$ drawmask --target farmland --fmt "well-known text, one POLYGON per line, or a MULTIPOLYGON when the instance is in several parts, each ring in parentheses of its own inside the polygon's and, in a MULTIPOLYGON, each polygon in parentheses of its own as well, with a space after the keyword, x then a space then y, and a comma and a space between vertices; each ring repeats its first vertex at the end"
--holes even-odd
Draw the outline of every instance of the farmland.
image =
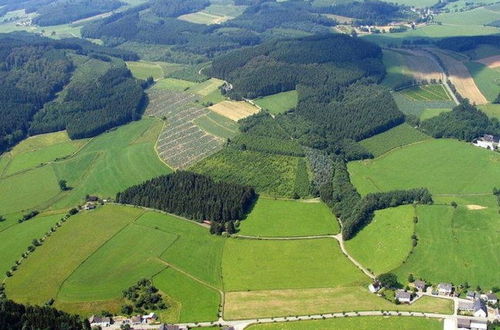
POLYGON ((259 109, 248 103, 243 101, 223 101, 208 108, 211 110, 232 120, 237 121, 241 119, 245 118, 258 112, 259 109))
POLYGON ((215 136, 226 139, 236 136, 239 132, 238 124, 231 120, 214 112, 210 112, 194 120, 194 122, 198 127, 207 132, 215 136))
POLYGON ((400 93, 396 92, 392 94, 395 101, 398 106, 399 110, 406 114, 410 114, 415 116, 421 118, 426 111, 437 111, 433 109, 450 109, 457 105, 452 101, 420 101, 412 100, 405 96, 400 93))
POLYGON ((422 121, 428 119, 438 116, 442 113, 449 112, 453 109, 449 108, 428 108, 423 111, 420 117, 420 121, 421 119, 422 121))
POLYGON ((500 160, 500 155, 473 146, 468 143, 445 139, 429 140, 424 142, 403 147, 376 159, 349 163, 349 169, 352 181, 362 195, 370 192, 426 187, 434 194, 465 194, 490 193, 495 185, 491 178, 500 176, 500 169, 497 164, 500 160))
POLYGON ((474 80, 480 90, 489 102, 492 102, 496 99, 500 92, 500 68, 492 69, 480 63, 476 62, 467 62, 466 65, 474 80))
POLYGON ((462 283, 466 281, 473 287, 477 285, 487 288, 497 285, 500 261, 498 253, 499 246, 497 229, 500 224, 495 198, 491 196, 451 196, 445 200, 439 199, 438 202, 446 201, 448 205, 418 206, 417 213, 419 220, 416 226, 416 234, 419 239, 419 243, 410 257, 396 272, 401 278, 406 278, 410 273, 435 283, 441 281, 449 281, 455 283, 462 283), (459 206, 455 209, 448 204, 454 200, 459 206), (482 244, 478 245, 475 237, 481 237, 482 244), (470 205, 478 205, 485 208, 470 208, 470 205))
POLYGON ((491 118, 495 118, 500 119, 500 105, 498 104, 489 104, 485 105, 482 105, 478 107, 491 118))
POLYGON ((146 110, 146 114, 160 118, 165 118, 166 123, 158 138, 156 148, 159 155, 165 162, 174 168, 187 168, 203 158, 208 156, 221 149, 224 140, 206 132, 201 128, 195 124, 196 120, 206 116, 210 112, 203 108, 195 102, 196 96, 188 93, 169 90, 153 89, 149 91, 150 102, 146 110))
POLYGON ((210 25, 211 24, 220 24, 224 22, 234 18, 242 14, 246 6, 236 6, 232 4, 221 3, 221 4, 214 3, 203 10, 198 12, 193 13, 180 16, 179 19, 193 23, 210 25))
POLYGON ((285 156, 252 151, 241 151, 230 148, 226 148, 221 151, 203 160, 191 168, 192 171, 202 174, 208 175, 217 179, 241 184, 254 186, 258 192, 271 196, 293 197, 295 189, 296 172, 298 165, 299 157, 285 156))
POLYGON ((352 264, 341 252, 337 241, 333 239, 266 241, 258 240, 231 239, 226 242, 222 264, 225 291, 236 291, 282 289, 296 289, 334 287, 355 283, 364 283, 366 279, 365 275, 352 264))
POLYGON ((298 93, 294 90, 292 91, 279 93, 254 100, 257 105, 273 114, 277 114, 285 112, 296 107, 298 100, 298 93))
POLYGON ((146 80, 149 76, 156 80, 163 78, 166 75, 163 71, 162 66, 158 63, 150 62, 146 62, 140 61, 142 62, 127 62, 127 66, 136 78, 146 80))
POLYGON ((390 330, 406 329, 421 330, 439 330, 443 328, 442 320, 432 319, 406 317, 402 318, 392 317, 393 318, 382 317, 363 317, 355 318, 344 318, 324 320, 280 323, 255 325, 249 327, 248 330, 295 330, 334 329, 357 330, 383 329, 390 330))
POLYGON ((338 233, 339 226, 337 221, 326 205, 318 201, 305 201, 277 200, 260 198, 249 215, 241 224, 241 229, 239 234, 243 235, 258 236, 302 236, 332 234, 338 233))
POLYGON ((382 273, 388 272, 400 266, 407 257, 412 247, 411 237, 414 229, 413 218, 415 214, 413 206, 401 206, 399 207, 376 211, 374 219, 359 233, 352 239, 346 242, 346 247, 349 252, 355 259, 373 272, 378 275, 382 273))
POLYGON ((448 93, 442 85, 438 84, 432 85, 425 85, 413 87, 401 91, 401 93, 408 98, 413 101, 452 101, 448 93))
POLYGON ((158 80, 155 85, 156 90, 157 89, 164 89, 174 91, 185 91, 192 87, 196 86, 196 83, 190 81, 173 78, 166 78, 164 79, 158 80))
POLYGON ((430 138, 416 129, 405 123, 404 123, 385 132, 361 141, 361 145, 364 147, 376 157, 377 157, 395 148, 401 147, 406 145, 416 143, 430 138))
POLYGON ((451 300, 427 297, 423 297, 411 305, 395 305, 390 302, 367 291, 366 286, 351 285, 332 288, 297 289, 230 292, 226 293, 224 318, 229 319, 243 319, 280 316, 287 316, 352 311, 390 310, 397 309, 401 311, 408 311, 431 312, 447 314, 453 313, 453 304, 451 300))

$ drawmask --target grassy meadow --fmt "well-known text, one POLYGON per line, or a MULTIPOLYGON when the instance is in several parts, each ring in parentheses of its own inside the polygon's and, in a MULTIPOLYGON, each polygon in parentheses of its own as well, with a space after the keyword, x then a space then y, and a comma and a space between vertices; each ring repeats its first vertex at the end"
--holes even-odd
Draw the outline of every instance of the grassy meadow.
POLYGON ((262 108, 269 111, 272 114, 277 114, 285 112, 296 107, 298 102, 298 94, 296 90, 291 90, 293 91, 284 92, 264 97, 254 100, 255 103, 262 108))
POLYGON ((467 281, 472 288, 479 285, 483 288, 490 288, 498 283, 498 274, 500 270, 500 258, 498 252, 500 248, 497 229, 500 225, 500 219, 498 215, 498 208, 494 196, 449 196, 444 201, 439 197, 437 203, 447 202, 447 205, 417 206, 417 213, 419 220, 416 226, 416 234, 419 240, 416 247, 406 263, 402 265, 395 271, 401 279, 405 279, 409 273, 435 283, 446 281, 457 284, 467 281), (459 206, 455 208, 448 205, 454 200, 459 206), (480 209, 470 209, 472 204, 480 209))
POLYGON ((145 80, 150 77, 156 80, 164 78, 165 74, 162 67, 159 63, 142 61, 136 62, 127 62, 127 66, 128 68, 136 78, 145 80))
POLYGON ((437 84, 433 84, 429 85, 425 85, 412 87, 405 89, 399 92, 408 98, 413 101, 451 101, 451 99, 443 85, 437 84))
POLYGON ((451 108, 427 108, 429 109, 425 109, 420 116, 420 119, 421 121, 435 117, 440 115, 441 113, 453 111, 452 110, 451 108))
POLYGON ((241 222, 239 234, 253 236, 303 236, 316 235, 335 234, 339 232, 339 225, 335 217, 324 203, 317 201, 274 200, 273 199, 260 198, 257 202, 252 211, 245 220, 241 222))
POLYGON ((360 232, 352 239, 345 243, 347 249, 353 258, 377 275, 388 272, 400 266, 407 257, 412 248, 412 242, 411 237, 414 231, 413 217, 416 215, 413 206, 403 206, 376 211, 374 219, 360 232))
POLYGON ((238 124, 231 120, 225 117, 214 112, 210 112, 205 115, 194 120, 194 123, 200 128, 210 134, 226 139, 235 137, 239 133, 239 129, 238 124))
POLYGON ((441 330, 443 327, 443 321, 438 319, 430 319, 418 317, 377 317, 355 317, 320 320, 265 324, 253 325, 247 328, 249 330, 301 330, 332 329, 355 330, 370 330, 374 329, 397 330, 403 329, 424 330, 441 330))
POLYGON ((395 92, 392 95, 400 111, 406 114, 410 114, 420 118, 425 115, 425 112, 432 111, 436 111, 433 109, 451 109, 457 105, 452 101, 422 101, 412 100, 402 94, 403 93, 395 92))
POLYGON ((361 141, 360 144, 364 147, 376 157, 380 156, 392 149, 430 139, 430 137, 416 129, 405 123, 404 123, 387 131, 369 138, 361 141))
POLYGON ((362 283, 367 280, 366 276, 351 263, 342 253, 337 241, 333 239, 328 238, 324 239, 304 240, 287 240, 275 241, 240 239, 231 239, 226 242, 222 264, 225 291, 236 291, 282 289, 318 288, 344 286, 354 283, 362 283))
POLYGON ((476 62, 467 62, 466 65, 474 80, 479 89, 489 102, 493 102, 498 96, 500 92, 500 68, 493 69, 486 66, 480 63, 476 62))
POLYGON ((481 111, 482 111, 488 115, 488 117, 492 118, 496 118, 500 120, 500 104, 488 104, 486 105, 482 105, 478 106, 481 111))
POLYGON ((165 89, 176 91, 185 91, 192 87, 196 86, 198 84, 197 83, 185 80, 178 79, 174 78, 165 78, 159 80, 155 83, 154 88, 165 89))
POLYGON ((422 187, 426 187, 434 194, 473 194, 490 193, 496 184, 492 178, 500 177, 500 154, 476 147, 467 143, 449 139, 435 139, 411 145, 400 148, 375 159, 348 163, 348 168, 351 175, 351 180, 362 195, 373 192, 422 187))

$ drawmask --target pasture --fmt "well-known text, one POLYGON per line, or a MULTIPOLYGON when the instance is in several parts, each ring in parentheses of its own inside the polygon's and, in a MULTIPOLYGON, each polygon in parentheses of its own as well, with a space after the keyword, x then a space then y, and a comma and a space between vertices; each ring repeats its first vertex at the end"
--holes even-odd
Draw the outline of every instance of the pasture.
POLYGON ((153 88, 158 89, 165 89, 175 91, 185 91, 192 87, 196 86, 198 84, 197 83, 185 80, 178 79, 172 78, 163 78, 165 79, 161 79, 156 82, 153 88))
POLYGON ((423 297, 411 305, 396 305, 385 299, 371 293, 367 289, 367 282, 365 286, 342 286, 333 288, 296 289, 230 292, 225 293, 224 319, 244 319, 283 316, 289 316, 354 311, 391 310, 426 312, 453 314, 453 304, 451 300, 428 297, 423 297))
POLYGON ((481 105, 480 104, 479 109, 488 115, 488 117, 492 118, 496 118, 500 120, 500 105, 498 104, 488 104, 486 105, 481 105))
POLYGON ((354 283, 363 283, 367 281, 366 276, 359 270, 342 254, 337 241, 330 238, 325 239, 303 240, 285 240, 277 241, 242 239, 231 239, 226 242, 222 263, 222 268, 224 283, 224 290, 229 291, 254 291, 258 290, 320 288, 344 286, 354 283))
POLYGON ((498 275, 500 271, 500 257, 498 253, 500 246, 498 239, 498 229, 500 225, 500 219, 498 215, 498 206, 494 197, 490 196, 451 196, 444 199, 438 198, 437 203, 447 202, 447 205, 417 206, 417 213, 419 220, 416 226, 416 232, 419 242, 407 261, 395 271, 401 279, 406 279, 409 273, 413 273, 416 278, 421 277, 434 283, 443 282, 463 283, 467 281, 472 288, 478 285, 485 289, 498 285, 498 275), (456 201, 459 207, 455 208, 448 205, 451 201, 456 201), (477 244, 477 237, 480 237, 481 243, 477 244))
POLYGON ((383 62, 386 68, 386 72, 387 72, 382 84, 392 89, 395 89, 411 80, 412 78, 408 71, 405 61, 405 57, 402 53, 386 49, 383 52, 383 62))
POLYGON ((424 85, 412 87, 401 91, 401 93, 408 98, 413 101, 451 101, 451 99, 443 85, 437 84, 432 84, 430 85, 424 85))
POLYGON ((136 78, 145 80, 150 77, 156 80, 164 78, 165 74, 163 71, 162 66, 158 63, 152 62, 138 61, 136 62, 126 62, 128 68, 136 78))
POLYGON ((435 117, 440 115, 441 113, 453 111, 452 110, 451 108, 427 108, 429 109, 425 109, 420 116, 420 119, 421 121, 435 117))
POLYGON ((208 108, 212 111, 228 118, 234 121, 237 121, 252 115, 259 112, 258 108, 246 102, 242 101, 223 101, 208 108))
POLYGON ((478 62, 467 62, 466 65, 480 91, 486 98, 489 102, 493 102, 498 96, 500 92, 500 68, 492 69, 485 65, 478 62))
POLYGON ((223 150, 201 161, 189 169, 192 171, 210 176, 218 180, 222 180, 235 183, 254 186, 258 192, 268 196, 279 197, 292 197, 295 191, 295 186, 299 157, 285 156, 246 150, 242 151, 231 148, 224 148, 223 150))
POLYGON ((276 114, 283 113, 287 111, 296 107, 298 102, 298 95, 297 91, 293 90, 292 91, 284 92, 267 96, 254 100, 255 104, 268 111, 272 114, 276 114))
POLYGON ((347 249, 352 257, 377 275, 388 272, 400 266, 407 257, 412 248, 412 242, 411 237, 414 230, 413 217, 416 215, 413 206, 403 206, 376 211, 374 219, 353 238, 345 243, 347 249))
POLYGON ((400 111, 406 114, 410 114, 420 118, 426 112, 430 110, 431 112, 435 109, 451 109, 457 105, 452 101, 420 101, 412 100, 408 98, 400 93, 394 92, 392 94, 395 101, 400 111))
POLYGON ((387 191, 397 189, 405 189, 421 187, 426 187, 434 194, 473 194, 490 193, 495 186, 495 182, 491 178, 500 177, 500 155, 487 150, 472 146, 471 144, 449 139, 432 139, 427 141, 403 147, 373 160, 368 160, 349 163, 348 167, 352 181, 360 193, 364 195, 370 192, 387 191))
POLYGON ((241 222, 239 234, 251 236, 276 236, 280 237, 291 236, 303 236, 318 235, 335 234, 339 232, 339 225, 335 217, 324 203, 314 200, 307 201, 285 200, 260 198, 257 202, 252 211, 245 220, 241 222))
POLYGON ((416 129, 405 123, 402 124, 382 133, 361 141, 360 144, 364 147, 376 157, 380 156, 392 149, 430 139, 430 137, 416 129))
POLYGON ((228 3, 213 3, 201 11, 180 16, 178 19, 186 21, 197 24, 203 24, 207 25, 216 24, 220 24, 236 17, 242 14, 246 6, 235 6, 232 2, 228 3))
POLYGON ((199 128, 213 135, 225 139, 234 137, 239 133, 239 129, 238 124, 231 120, 214 112, 210 112, 205 115, 198 118, 193 121, 199 128))
POLYGON ((168 320, 162 319, 163 322, 190 322, 213 321, 218 320, 218 309, 221 299, 220 295, 217 291, 206 286, 178 272, 171 268, 167 268, 153 277, 153 282, 156 287, 171 298, 179 303, 181 307, 179 318, 172 320, 168 320))
POLYGON ((303 330, 330 329, 357 330, 370 330, 374 329, 397 330, 403 329, 422 330, 441 330, 443 327, 443 321, 438 319, 432 319, 417 317, 355 317, 320 320, 265 324, 253 325, 247 328, 249 330, 303 330))

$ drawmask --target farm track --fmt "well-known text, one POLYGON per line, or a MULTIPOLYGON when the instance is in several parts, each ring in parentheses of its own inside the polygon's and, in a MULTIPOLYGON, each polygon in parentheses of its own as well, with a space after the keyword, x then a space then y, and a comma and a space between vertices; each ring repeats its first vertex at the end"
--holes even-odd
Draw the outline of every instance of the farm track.
POLYGON ((146 111, 147 115, 164 118, 166 122, 158 138, 156 145, 156 151, 161 160, 170 166, 176 169, 182 169, 187 168, 193 165, 197 162, 221 149, 224 143, 223 139, 214 136, 204 131, 195 124, 195 120, 208 114, 210 111, 200 106, 195 103, 196 97, 195 95, 183 92, 176 92, 165 90, 153 90, 149 91, 150 102, 146 111))

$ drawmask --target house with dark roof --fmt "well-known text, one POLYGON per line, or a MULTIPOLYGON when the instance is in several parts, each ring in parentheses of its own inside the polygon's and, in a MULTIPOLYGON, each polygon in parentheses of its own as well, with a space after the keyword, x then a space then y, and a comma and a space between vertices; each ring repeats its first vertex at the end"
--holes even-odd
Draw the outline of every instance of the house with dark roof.
POLYGON ((411 301, 411 295, 410 293, 403 290, 397 290, 395 295, 395 299, 399 301, 401 303, 410 303, 411 301))
POLYGON ((476 299, 473 304, 473 309, 474 307, 473 314, 476 317, 487 317, 487 309, 485 304, 483 300, 479 299, 476 299))
POLYGON ((486 296, 486 300, 488 304, 496 304, 498 301, 498 299, 495 293, 487 293, 486 296))
POLYGON ((420 291, 425 291, 426 287, 426 283, 424 281, 420 280, 415 280, 414 283, 415 288, 420 291))
POLYGON ((90 324, 91 327, 108 327, 111 325, 111 321, 112 321, 110 317, 104 317, 92 315, 88 320, 90 324))
POLYGON ((475 291, 468 291, 466 295, 466 298, 470 300, 476 300, 474 299, 478 298, 479 294, 475 291))
POLYGON ((437 288, 440 295, 449 295, 452 293, 453 289, 452 285, 449 283, 439 283, 437 288))
POLYGON ((458 306, 458 310, 459 312, 472 313, 474 310, 474 302, 470 301, 459 301, 458 306))

